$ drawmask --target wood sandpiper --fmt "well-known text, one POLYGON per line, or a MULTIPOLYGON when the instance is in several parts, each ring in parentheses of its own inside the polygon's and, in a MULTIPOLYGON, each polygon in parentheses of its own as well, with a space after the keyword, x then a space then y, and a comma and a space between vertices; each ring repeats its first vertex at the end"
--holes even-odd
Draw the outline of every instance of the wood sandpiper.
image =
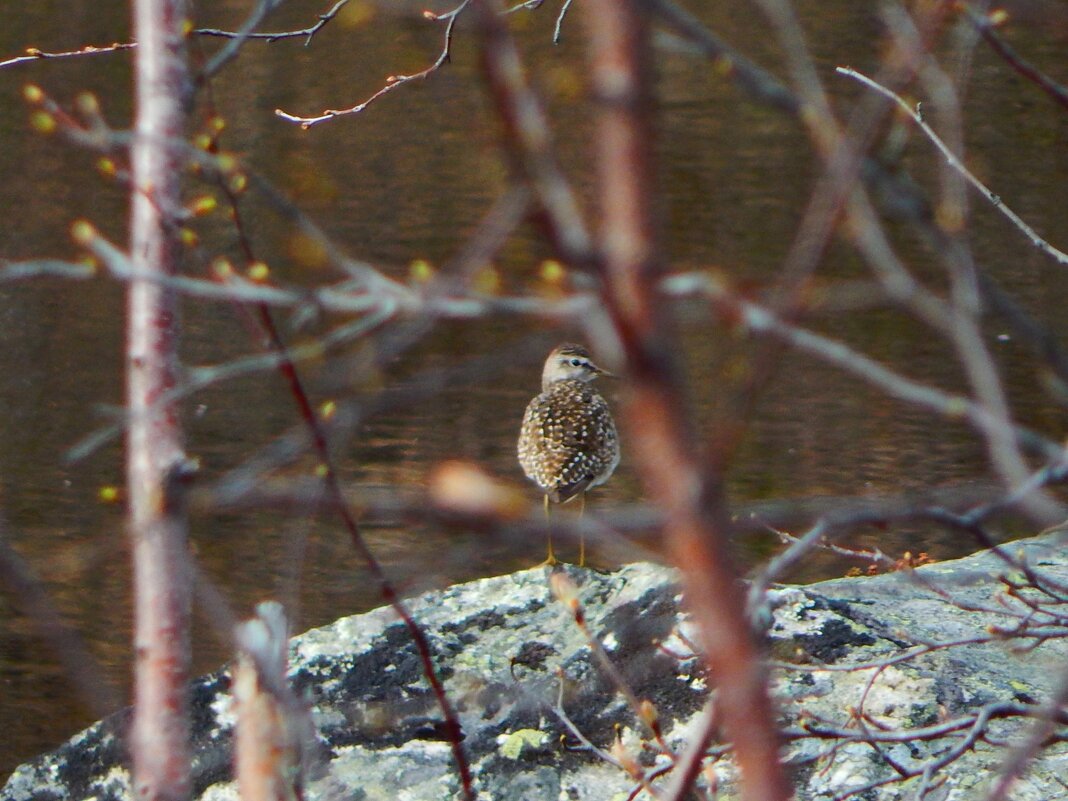
MULTIPOLYGON (((549 514, 549 502, 564 503, 578 496, 584 510, 586 491, 607 481, 619 463, 620 453, 617 431, 607 401, 589 384, 599 375, 612 375, 596 365, 585 348, 573 344, 561 344, 550 353, 544 365, 542 376, 542 392, 529 403, 525 412, 518 441, 518 458, 524 472, 543 492, 547 521, 549 514)), ((547 564, 555 564, 550 527, 547 564)), ((585 562, 584 540, 580 543, 580 566, 585 562)))

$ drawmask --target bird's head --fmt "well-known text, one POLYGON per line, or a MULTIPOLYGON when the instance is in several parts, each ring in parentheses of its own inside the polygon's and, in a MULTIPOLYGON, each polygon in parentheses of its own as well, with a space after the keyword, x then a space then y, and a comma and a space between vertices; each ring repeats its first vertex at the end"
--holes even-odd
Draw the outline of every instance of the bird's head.
POLYGON ((595 364, 587 350, 579 345, 571 344, 562 344, 555 348, 548 357, 544 366, 542 378, 543 389, 548 388, 551 384, 564 380, 575 380, 589 383, 599 376, 611 376, 612 374, 595 364))

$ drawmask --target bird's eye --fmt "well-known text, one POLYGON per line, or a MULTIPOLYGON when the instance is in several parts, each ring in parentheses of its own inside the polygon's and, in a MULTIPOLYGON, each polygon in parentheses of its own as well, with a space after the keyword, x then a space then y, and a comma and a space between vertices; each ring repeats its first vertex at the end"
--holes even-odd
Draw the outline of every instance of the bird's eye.
POLYGON ((570 362, 571 365, 577 367, 581 365, 581 361, 578 359, 571 359, 570 362))

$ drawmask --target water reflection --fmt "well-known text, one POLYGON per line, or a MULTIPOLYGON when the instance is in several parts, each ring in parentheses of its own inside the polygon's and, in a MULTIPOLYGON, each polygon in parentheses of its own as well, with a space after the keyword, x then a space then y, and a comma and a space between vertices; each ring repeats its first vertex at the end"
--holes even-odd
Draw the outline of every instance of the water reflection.
MULTIPOLYGON (((295 42, 250 46, 213 87, 215 107, 229 122, 224 141, 284 190, 354 254, 404 275, 412 257, 442 263, 464 242, 503 185, 506 173, 496 146, 497 126, 475 79, 475 55, 461 30, 453 65, 427 82, 392 94, 363 116, 304 132, 273 118, 274 107, 306 112, 355 102, 373 92, 387 74, 419 68, 438 52, 440 31, 411 15, 381 15, 369 27, 328 27, 309 49, 295 42)), ((74 284, 52 281, 0 287, 0 499, 18 550, 48 585, 62 614, 81 632, 117 687, 127 685, 130 605, 122 509, 98 501, 99 487, 121 482, 121 452, 114 442, 72 466, 63 459, 70 446, 105 423, 121 398, 122 292, 105 279, 74 284)), ((701 62, 671 52, 662 57, 660 146, 667 250, 679 269, 718 268, 756 286, 773 278, 790 243, 814 177, 809 147, 794 123, 746 103, 701 62)), ((548 346, 577 334, 513 318, 444 327, 372 370, 362 344, 302 368, 316 397, 371 394, 490 353, 519 354, 461 383, 374 412, 336 456, 347 486, 419 488, 435 461, 460 455, 499 477, 523 482, 513 451, 517 427, 548 346)), ((987 477, 985 452, 969 430, 930 419, 802 356, 788 355, 752 415, 751 427, 729 473, 729 492, 740 509, 764 501, 814 496, 893 495, 987 477)), ((301 629, 377 605, 378 597, 333 518, 265 510, 195 519, 192 539, 205 576, 239 615, 266 596, 286 599, 301 629)), ((95 174, 93 156, 28 131, 17 111, 0 120, 1 257, 72 256, 69 222, 84 215, 121 242, 125 212, 124 193, 95 174)), ((1062 213, 1068 166, 1062 143, 1068 122, 1032 102, 1000 65, 980 50, 969 95, 968 134, 977 169, 1052 241, 1068 242, 1068 223, 1062 213)), ((26 620, 0 595, 0 673, 6 685, 0 709, 0 773, 90 721, 26 620)), ((298 425, 291 398, 277 375, 248 376, 198 393, 188 405, 189 451, 201 460, 207 484, 298 425)), ((391 575, 407 593, 530 565, 542 558, 543 542, 491 542, 474 533, 417 526, 400 520, 368 526, 365 533, 391 575)), ((564 164, 589 203, 589 109, 574 98, 584 70, 578 21, 559 49, 547 45, 551 18, 534 15, 523 35, 551 102, 564 164)), ((818 319, 813 325, 922 380, 955 390, 963 386, 943 345, 911 319, 877 307, 818 319)), ((976 211, 976 252, 1028 309, 1063 332, 1064 279, 985 209, 976 211)), ((0 32, 1 55, 31 44, 52 49, 123 38, 125 3, 68 3, 22 8, 0 32)), ((711 326, 705 309, 682 308, 685 350, 702 437, 714 437, 724 378, 745 361, 750 345, 738 333, 711 326)), ((117 55, 0 73, 0 103, 18 110, 20 85, 31 79, 64 100, 85 87, 99 92, 108 121, 123 126, 129 118, 128 59, 117 55)), ((873 19, 866 5, 842 2, 808 10, 815 47, 826 65, 871 63, 873 19)), ((265 204, 251 196, 243 209, 249 233, 281 280, 317 284, 330 274, 265 204)), ((184 348, 188 364, 220 363, 258 348, 229 306, 186 303, 184 348)), ((1043 393, 1030 358, 1011 338, 992 344, 1021 421, 1058 437, 1064 413, 1043 393)), ((926 549, 941 559, 966 552, 975 544, 938 531, 903 528, 858 533, 853 544, 877 543, 887 553, 926 549)), ((739 48, 772 67, 778 59, 767 33, 739 22, 738 10, 715 4, 702 12, 739 48)), ((523 289, 549 251, 530 228, 509 244, 501 268, 507 288, 523 289)), ((218 606, 198 609, 196 670, 210 669, 229 657, 227 638, 217 632, 218 606)), ((590 495, 591 509, 609 511, 643 499, 624 444, 624 460, 613 480, 590 495)), ((774 536, 752 532, 737 543, 750 566, 778 547, 774 536)), ((844 248, 829 257, 824 279, 864 276, 844 248)), ((822 556, 809 561, 799 579, 840 574, 848 565, 822 556)), ((292 2, 278 24, 305 23, 322 9, 314 2, 292 2)), ((922 273, 932 256, 903 233, 902 254, 922 273)), ((218 253, 234 247, 227 222, 203 231, 218 253)), ((241 18, 244 2, 204 8, 223 24, 241 18)), ((1054 57, 1054 45, 1036 39, 1033 57, 1054 57)), ((294 342, 310 334, 287 329, 294 342)))

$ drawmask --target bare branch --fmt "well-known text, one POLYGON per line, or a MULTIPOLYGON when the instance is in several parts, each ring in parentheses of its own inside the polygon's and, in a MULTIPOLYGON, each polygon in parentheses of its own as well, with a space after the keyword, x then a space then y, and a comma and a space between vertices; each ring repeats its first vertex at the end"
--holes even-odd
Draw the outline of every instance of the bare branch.
POLYGON ((53 651, 63 665, 66 674, 76 687, 81 698, 96 715, 104 716, 119 706, 119 694, 106 678, 101 667, 78 632, 66 623, 51 600, 45 587, 32 573, 30 568, 16 550, 9 545, 6 521, 0 517, 0 586, 9 592, 14 607, 22 611, 34 624, 41 637, 53 651))
POLYGON ((1054 81, 1019 55, 994 28, 1005 19, 1006 11, 999 10, 988 13, 981 12, 971 3, 966 2, 961 5, 969 20, 987 43, 1017 72, 1035 84, 1060 106, 1068 111, 1068 89, 1054 81))
POLYGON ((498 11, 497 4, 489 0, 478 0, 474 9, 482 42, 482 58, 485 71, 508 135, 505 141, 515 172, 528 183, 543 213, 542 221, 550 239, 561 259, 574 268, 588 270, 593 262, 593 248, 576 196, 558 164, 552 145, 552 137, 547 117, 541 102, 524 74, 517 47, 498 11))
POLYGON ((137 43, 120 43, 116 42, 109 45, 99 46, 87 45, 77 50, 58 52, 52 52, 42 51, 36 48, 27 48, 27 55, 14 57, 0 62, 0 69, 36 61, 55 59, 61 59, 91 55, 99 55, 137 48, 137 43))
POLYGON ((255 617, 237 626, 234 635, 238 648, 238 658, 233 670, 233 692, 237 719, 234 754, 235 772, 241 798, 247 801, 296 801, 303 798, 306 750, 314 743, 314 727, 307 710, 294 695, 288 684, 287 672, 288 622, 282 606, 274 601, 257 604, 255 617))
MULTIPOLYGON (((642 3, 628 0, 586 0, 585 7, 591 44, 591 86, 600 106, 597 136, 602 224, 600 243, 606 299, 625 359, 631 390, 624 417, 649 490, 665 510, 667 547, 683 575, 684 593, 701 633, 703 654, 718 687, 718 710, 741 772, 741 799, 777 801, 791 795, 781 767, 775 718, 762 666, 745 617, 744 603, 725 543, 730 528, 721 476, 703 468, 695 451, 692 424, 683 402, 670 319, 655 291, 662 267, 656 236, 652 155, 651 77, 647 18, 642 3)), ((685 780, 676 793, 685 793, 685 780)))
POLYGON ((899 95, 876 81, 849 67, 838 67, 837 72, 853 79, 874 90, 896 103, 898 107, 908 115, 942 154, 950 166, 957 171, 1000 212, 1028 237, 1035 247, 1061 264, 1068 265, 1068 254, 1055 247, 1042 238, 1018 215, 976 177, 950 149, 921 116, 918 107, 914 108, 899 95))
POLYGON ((728 46, 705 27, 696 17, 672 0, 644 0, 645 5, 663 22, 679 35, 696 46, 704 57, 709 59, 731 79, 751 95, 772 107, 794 114, 800 113, 800 105, 796 97, 778 80, 745 56, 728 46))
POLYGON ((73 279, 86 279, 95 277, 98 273, 97 269, 92 265, 84 263, 68 262, 57 260, 44 259, 31 261, 15 262, 0 260, 0 283, 11 282, 44 277, 59 277, 73 279))
POLYGON ((270 13, 281 5, 284 0, 259 0, 255 8, 237 32, 235 36, 216 52, 204 67, 198 77, 198 81, 208 80, 215 75, 230 61, 235 58, 243 44, 249 39, 254 30, 270 13))
MULTIPOLYGON (((852 373, 898 399, 930 409, 949 419, 967 422, 980 431, 989 431, 1003 424, 985 408, 962 396, 946 393, 906 378, 840 342, 785 323, 764 308, 736 297, 723 282, 706 274, 682 274, 667 277, 663 283, 665 291, 674 294, 698 293, 705 294, 728 313, 732 319, 740 318, 750 330, 778 338, 797 349, 852 373)), ((1021 444, 1050 458, 1059 458, 1063 452, 1060 446, 1025 427, 1014 425, 1011 429, 1021 444)))
MULTIPOLYGON (((1056 726, 1068 724, 1068 712, 1064 709, 1068 702, 1068 670, 1062 670, 1058 684, 1052 696, 1035 716, 1035 721, 1024 740, 1010 752, 986 801, 1005 801, 1013 785, 1024 773, 1028 765, 1054 735, 1056 726)), ((1061 735, 1058 739, 1064 740, 1066 735, 1061 735)))
POLYGON ((269 43, 279 40, 301 37, 305 38, 305 46, 309 45, 316 34, 327 24, 334 19, 349 0, 338 0, 328 11, 318 15, 318 21, 309 27, 302 29, 278 32, 251 32, 228 31, 219 29, 201 28, 193 32, 199 35, 236 39, 254 39, 265 40, 269 43))
POLYGON ((573 0, 564 0, 559 11, 554 27, 553 40, 554 44, 558 44, 562 38, 562 28, 564 20, 572 4, 573 0))
POLYGON ((385 85, 364 101, 346 109, 328 109, 315 116, 307 117, 295 115, 280 109, 274 110, 277 116, 289 122, 297 123, 304 129, 340 117, 360 113, 377 100, 398 88, 413 81, 424 80, 436 72, 450 60, 453 33, 456 22, 462 12, 472 0, 463 0, 460 4, 451 11, 436 16, 427 11, 424 16, 430 20, 447 21, 443 47, 438 57, 431 65, 416 73, 405 75, 392 75, 387 78, 385 85))

